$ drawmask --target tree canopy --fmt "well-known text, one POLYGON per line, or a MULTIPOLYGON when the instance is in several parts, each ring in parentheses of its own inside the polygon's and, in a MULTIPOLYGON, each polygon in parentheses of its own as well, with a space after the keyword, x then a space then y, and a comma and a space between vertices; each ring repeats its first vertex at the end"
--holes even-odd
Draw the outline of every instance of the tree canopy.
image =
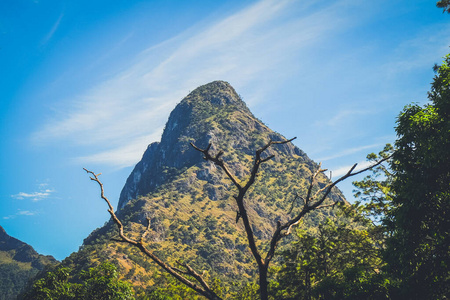
POLYGON ((30 289, 20 296, 19 299, 28 300, 46 300, 50 299, 67 300, 83 299, 90 300, 121 300, 134 299, 133 292, 130 284, 118 279, 118 273, 116 267, 112 264, 108 262, 104 262, 99 265, 81 273, 82 283, 73 283, 69 281, 71 278, 71 269, 66 267, 59 267, 52 271, 45 273, 45 276, 35 281, 30 289))
POLYGON ((386 258, 389 264, 391 272, 403 281, 402 293, 406 299, 442 299, 450 294, 450 272, 450 238, 449 234, 450 222, 449 214, 450 210, 450 118, 450 56, 446 56, 442 66, 434 68, 437 73, 434 79, 429 96, 430 103, 422 107, 416 104, 408 105, 398 117, 396 130, 398 138, 395 144, 396 148, 391 166, 394 172, 393 190, 395 195, 393 199, 393 207, 390 220, 387 224, 392 236, 387 242, 386 258))
POLYGON ((444 13, 445 12, 450 13, 450 0, 440 0, 442 1, 438 1, 436 5, 437 7, 442 8, 443 8, 444 13))

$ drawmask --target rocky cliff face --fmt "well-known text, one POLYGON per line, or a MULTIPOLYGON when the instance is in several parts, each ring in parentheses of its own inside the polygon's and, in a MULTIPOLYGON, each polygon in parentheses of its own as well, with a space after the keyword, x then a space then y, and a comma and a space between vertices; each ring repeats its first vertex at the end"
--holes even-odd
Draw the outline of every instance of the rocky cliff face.
MULTIPOLYGON (((147 241, 156 254, 172 263, 178 260, 186 261, 200 270, 206 270, 223 280, 250 280, 255 274, 256 269, 248 247, 242 223, 235 221, 237 208, 233 198, 235 187, 222 171, 203 159, 201 154, 190 146, 191 142, 203 149, 212 143, 211 152, 224 151, 223 159, 236 177, 243 181, 248 178, 256 150, 271 140, 286 140, 283 136, 273 131, 254 116, 232 87, 226 82, 216 81, 197 88, 179 103, 170 115, 160 142, 150 144, 140 161, 129 176, 120 196, 118 215, 125 225, 125 231, 137 239, 144 230, 147 217, 151 220, 151 230, 147 241)), ((264 249, 278 221, 286 220, 295 195, 306 193, 309 177, 318 166, 300 149, 289 143, 268 148, 263 155, 275 155, 274 159, 270 160, 261 167, 256 183, 249 191, 246 200, 247 208, 259 246, 264 249)), ((110 222, 103 227, 95 231, 86 239, 80 251, 70 256, 64 263, 74 266, 88 266, 101 259, 114 260, 119 263, 126 278, 141 286, 152 286, 159 276, 156 267, 145 259, 134 248, 109 240, 117 234, 117 228, 110 222)), ((333 212, 325 209, 307 216, 304 221, 305 226, 315 226, 333 212)), ((345 201, 337 188, 329 197, 345 201)), ((321 175, 319 184, 324 185, 329 179, 321 175)))
MULTIPOLYGON (((260 121, 256 119, 236 92, 228 83, 221 81, 216 81, 198 88, 188 95, 171 113, 160 142, 155 142, 149 145, 141 160, 136 166, 130 175, 121 193, 118 208, 122 209, 129 200, 145 195, 154 190, 168 179, 164 170, 172 168, 178 170, 198 164, 202 162, 202 157, 192 149, 189 143, 194 142, 198 145, 206 145, 211 142, 215 146, 224 145, 226 149, 231 149, 235 152, 241 152, 252 156, 261 138, 277 140, 285 139, 281 135, 272 131, 260 121)), ((301 156, 308 164, 314 164, 300 149, 290 144, 277 147, 285 155, 294 155, 301 156)))
POLYGON ((17 295, 25 286, 29 280, 48 265, 52 265, 58 262, 51 256, 46 256, 38 254, 31 246, 7 234, 3 227, 0 226, 0 300, 7 299, 14 299, 17 295))

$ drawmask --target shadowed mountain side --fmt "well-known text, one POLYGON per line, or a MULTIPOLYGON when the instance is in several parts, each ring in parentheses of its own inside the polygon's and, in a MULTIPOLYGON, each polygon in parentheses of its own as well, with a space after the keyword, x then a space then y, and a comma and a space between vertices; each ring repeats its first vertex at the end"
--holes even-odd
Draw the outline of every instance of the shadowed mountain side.
POLYGON ((0 300, 15 299, 18 294, 26 285, 29 280, 48 265, 53 265, 57 263, 57 260, 51 256, 46 256, 38 254, 31 246, 7 234, 3 227, 0 226, 0 300))

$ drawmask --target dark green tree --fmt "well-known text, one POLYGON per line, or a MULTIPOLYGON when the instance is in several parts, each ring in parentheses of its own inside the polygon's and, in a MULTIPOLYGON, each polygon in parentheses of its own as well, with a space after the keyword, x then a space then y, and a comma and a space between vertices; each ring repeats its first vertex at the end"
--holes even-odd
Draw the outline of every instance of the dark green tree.
POLYGON ((355 204, 359 209, 363 215, 373 220, 375 225, 380 226, 380 230, 382 230, 382 221, 389 217, 389 213, 392 207, 392 201, 394 194, 392 187, 393 178, 393 173, 390 167, 392 161, 393 145, 387 144, 384 149, 377 154, 373 153, 367 155, 367 160, 370 162, 375 162, 382 159, 386 159, 385 163, 380 164, 370 170, 368 175, 363 178, 363 180, 353 182, 353 184, 357 189, 352 192, 356 193, 353 195, 358 199, 355 204))
POLYGON ((83 284, 80 295, 82 299, 103 300, 112 300, 116 299, 119 300, 134 299, 131 284, 118 279, 119 275, 115 266, 107 261, 98 266, 82 272, 81 277, 83 284))
POLYGON ((117 270, 115 266, 107 261, 98 266, 82 272, 81 277, 83 283, 74 283, 70 282, 72 269, 64 267, 59 267, 54 270, 48 272, 41 278, 35 281, 30 289, 17 299, 32 300, 77 300, 81 299, 90 300, 129 300, 134 299, 132 288, 130 284, 119 280, 117 270))
POLYGON ((382 240, 369 219, 362 217, 360 211, 356 211, 355 207, 345 208, 343 212, 339 212, 340 218, 329 220, 324 224, 319 226, 317 232, 302 230, 298 230, 298 241, 294 243, 291 248, 283 253, 283 266, 278 270, 273 270, 276 274, 277 280, 272 283, 272 293, 275 299, 304 299, 308 300, 317 299, 389 299, 389 286, 385 276, 380 272, 383 265, 381 253, 382 247, 382 240))
POLYGON ((74 284, 69 282, 70 274, 71 269, 63 267, 59 267, 54 270, 45 273, 44 277, 39 279, 34 282, 31 288, 22 295, 18 297, 18 299, 31 300, 43 300, 54 299, 63 300, 76 299, 75 297, 79 290, 80 286, 79 284, 74 284))
POLYGON ((441 0, 437 2, 436 6, 439 8, 443 8, 443 11, 449 13, 450 13, 450 0, 441 0))
POLYGON ((391 167, 394 172, 393 191, 393 208, 390 214, 392 219, 387 220, 388 228, 392 235, 388 240, 388 247, 385 253, 392 274, 403 281, 402 286, 402 294, 405 299, 445 299, 450 296, 450 217, 450 104, 450 56, 446 56, 442 66, 434 68, 437 73, 434 79, 429 96, 430 103, 422 107, 418 105, 408 105, 398 117, 396 130, 398 137, 391 167))

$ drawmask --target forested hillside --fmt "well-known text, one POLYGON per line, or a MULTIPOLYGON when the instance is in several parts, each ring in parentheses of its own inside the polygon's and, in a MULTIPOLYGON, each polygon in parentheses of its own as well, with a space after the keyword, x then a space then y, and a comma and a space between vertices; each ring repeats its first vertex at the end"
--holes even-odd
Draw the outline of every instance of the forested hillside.
POLYGON ((43 270, 45 267, 57 264, 57 261, 51 256, 46 256, 38 254, 31 246, 7 234, 3 227, 0 226, 0 299, 3 300, 15 299, 15 297, 38 272, 43 270))

